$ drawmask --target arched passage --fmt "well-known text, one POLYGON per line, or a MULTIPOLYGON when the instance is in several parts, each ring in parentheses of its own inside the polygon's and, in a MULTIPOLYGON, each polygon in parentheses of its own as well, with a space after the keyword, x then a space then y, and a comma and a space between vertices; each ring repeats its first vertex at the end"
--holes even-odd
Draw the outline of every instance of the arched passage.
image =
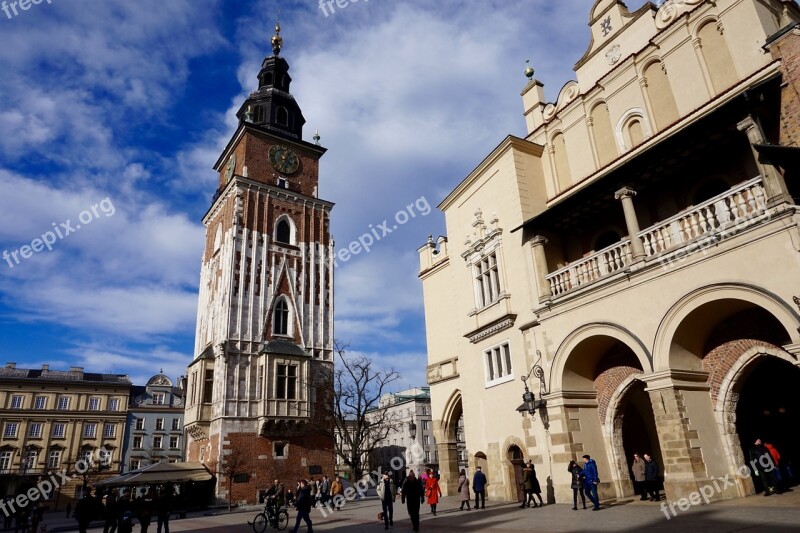
POLYGON ((509 463, 509 476, 511 483, 511 490, 516 492, 511 495, 516 495, 516 501, 521 502, 524 500, 524 492, 522 488, 524 461, 524 456, 522 451, 518 445, 512 445, 507 449, 506 457, 509 463))
POLYGON ((439 468, 442 479, 440 483, 444 495, 456 494, 459 474, 458 440, 459 422, 463 416, 462 398, 460 391, 455 390, 446 404, 442 418, 440 435, 437 439, 437 448, 439 459, 439 468))

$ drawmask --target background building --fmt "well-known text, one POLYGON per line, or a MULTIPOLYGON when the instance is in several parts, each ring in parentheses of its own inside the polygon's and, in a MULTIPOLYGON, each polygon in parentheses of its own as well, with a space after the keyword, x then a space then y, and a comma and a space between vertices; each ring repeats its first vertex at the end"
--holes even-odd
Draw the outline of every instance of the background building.
MULTIPOLYGON (((256 503, 259 489, 273 479, 294 479, 333 472, 333 429, 323 404, 332 401, 333 339, 333 242, 330 233, 330 212, 334 204, 318 198, 319 160, 326 150, 317 143, 304 142, 302 132, 305 119, 290 90, 289 64, 279 55, 283 41, 278 27, 272 41, 273 55, 265 58, 258 76, 258 89, 250 94, 238 112, 239 126, 214 167, 219 173, 219 187, 203 221, 207 229, 207 243, 202 261, 195 357, 188 370, 186 417, 187 460, 204 462, 224 475, 226 464, 248 463, 233 485, 233 500, 256 503)), ((223 475, 218 476, 217 497, 228 499, 228 485, 223 475)))
POLYGON ((662 467, 667 498, 673 501, 726 476, 736 480, 713 497, 738 497, 760 489, 758 480, 738 476, 756 436, 772 441, 791 462, 798 459, 800 413, 790 391, 800 377, 797 280, 800 276, 797 183, 789 180, 796 171, 799 109, 795 86, 800 16, 795 1, 731 0, 647 3, 633 13, 616 0, 599 0, 589 9, 590 45, 575 66, 576 80, 563 85, 556 101, 548 104, 531 68, 523 96, 527 138, 507 137, 441 202, 449 236, 432 239, 419 250, 426 311, 428 373, 444 489, 453 494, 457 467, 457 427, 462 415, 471 466, 481 465, 489 477, 489 498, 517 499, 522 459, 533 459, 549 499, 567 502, 571 494, 566 464, 588 452, 598 460, 603 498, 632 496, 629 462, 633 453, 651 452, 662 467), (539 403, 520 406, 523 376, 539 403))
POLYGON ((175 387, 170 379, 162 372, 150 378, 145 386, 132 386, 127 417, 123 450, 122 473, 155 463, 166 462, 176 463, 183 460, 184 441, 183 430, 184 406, 184 391, 180 386, 175 387))
POLYGON ((0 426, 2 433, 0 444, 0 496, 14 496, 34 486, 46 473, 64 469, 72 476, 75 472, 75 463, 81 458, 94 458, 96 466, 88 470, 84 476, 78 476, 47 498, 62 507, 69 501, 81 497, 82 486, 119 474, 126 413, 132 383, 126 375, 86 373, 81 367, 73 367, 68 371, 50 370, 48 364, 39 369, 16 368, 15 363, 9 363, 0 370, 0 426))

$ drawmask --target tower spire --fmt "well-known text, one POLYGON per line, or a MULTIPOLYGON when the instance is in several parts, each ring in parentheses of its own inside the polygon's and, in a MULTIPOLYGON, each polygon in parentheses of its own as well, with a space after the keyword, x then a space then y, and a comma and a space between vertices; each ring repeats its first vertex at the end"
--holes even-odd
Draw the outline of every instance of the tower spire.
POLYGON ((280 24, 279 19, 276 22, 275 31, 275 35, 272 36, 271 41, 272 48, 274 56, 278 56, 281 50, 283 44, 283 40, 280 34, 280 24))

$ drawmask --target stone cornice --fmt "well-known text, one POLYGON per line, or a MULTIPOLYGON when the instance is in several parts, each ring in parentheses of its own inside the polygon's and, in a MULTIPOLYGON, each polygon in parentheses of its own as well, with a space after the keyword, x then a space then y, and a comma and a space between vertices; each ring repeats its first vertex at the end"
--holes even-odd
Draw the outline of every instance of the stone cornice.
POLYGON ((485 338, 512 327, 517 316, 516 314, 507 314, 499 318, 464 335, 467 338, 474 344, 485 338))

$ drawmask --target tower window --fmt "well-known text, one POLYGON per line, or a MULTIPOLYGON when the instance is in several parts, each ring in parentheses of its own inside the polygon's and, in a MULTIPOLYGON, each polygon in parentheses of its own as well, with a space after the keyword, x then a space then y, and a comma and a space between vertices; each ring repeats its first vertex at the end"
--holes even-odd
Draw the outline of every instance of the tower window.
POLYGON ((276 398, 281 399, 287 399, 292 400, 297 398, 296 390, 297 380, 297 366, 293 365, 284 365, 280 364, 277 365, 276 398))
POLYGON ((256 123, 260 123, 264 121, 264 110, 263 106, 257 105, 259 106, 255 106, 254 111, 253 121, 256 123))
POLYGON ((278 335, 288 335, 289 312, 289 308, 284 298, 281 298, 275 306, 273 320, 273 334, 278 335))
POLYGON ((280 125, 288 126, 288 113, 285 107, 279 107, 277 110, 276 122, 280 125))
POLYGON ((284 178, 278 178, 277 182, 277 186, 280 188, 287 189, 288 187, 288 180, 284 178))
POLYGON ((265 86, 269 86, 273 85, 273 73, 271 72, 267 72, 264 76, 263 81, 263 85, 265 86))
POLYGON ((282 220, 277 224, 276 233, 276 241, 289 244, 291 243, 291 228, 289 224, 286 220, 282 220))

